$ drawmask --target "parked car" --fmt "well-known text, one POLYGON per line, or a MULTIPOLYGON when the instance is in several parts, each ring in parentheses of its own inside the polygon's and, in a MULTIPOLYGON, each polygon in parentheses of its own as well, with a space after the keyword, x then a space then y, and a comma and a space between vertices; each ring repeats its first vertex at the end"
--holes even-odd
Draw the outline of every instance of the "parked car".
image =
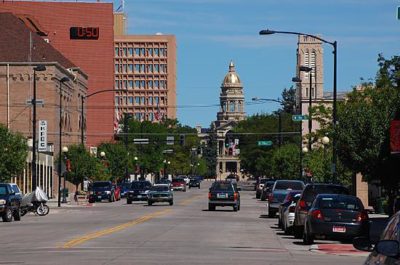
POLYGON ((261 192, 260 199, 261 201, 265 201, 268 198, 274 184, 276 180, 269 180, 265 182, 261 192))
POLYGON ((336 239, 351 239, 358 236, 365 236, 369 234, 369 219, 368 214, 359 198, 351 195, 335 194, 319 194, 316 198, 307 214, 304 225, 303 242, 305 244, 313 244, 315 235, 336 239))
POLYGON ((130 189, 131 183, 132 182, 122 182, 124 183, 120 183, 119 186, 121 190, 121 198, 125 198, 127 195, 130 189))
POLYGON ((172 184, 171 180, 170 180, 167 178, 160 178, 162 179, 158 180, 156 184, 166 184, 170 186, 170 188, 172 184))
POLYGON ((304 182, 297 180, 276 180, 272 188, 268 198, 267 205, 268 217, 272 218, 273 217, 275 216, 278 211, 279 207, 279 206, 283 201, 288 193, 293 190, 303 190, 304 186, 304 182))
POLYGON ((297 195, 300 195, 302 191, 300 190, 296 190, 294 191, 290 191, 286 196, 282 203, 279 205, 278 214, 278 226, 282 228, 283 228, 283 222, 284 222, 283 218, 285 210, 290 206, 293 202, 299 198, 299 196, 296 197, 297 199, 295 199, 296 194, 297 195))
POLYGON ((147 196, 149 191, 152 186, 152 185, 149 181, 145 181, 139 180, 141 181, 132 181, 130 189, 127 196, 127 204, 131 204, 133 200, 134 201, 147 201, 148 196, 147 196))
POLYGON ((209 190, 208 199, 209 197, 208 207, 209 211, 214 211, 216 208, 216 206, 221 206, 223 207, 228 206, 233 207, 233 210, 236 211, 240 210, 240 194, 238 190, 234 186, 231 181, 215 181, 212 185, 209 190))
POLYGON ((94 181, 91 190, 89 193, 89 202, 92 203, 98 201, 107 200, 111 202, 115 201, 115 196, 114 191, 115 193, 114 187, 111 182, 112 181, 94 181))
POLYGON ((315 199, 318 194, 349 194, 349 190, 345 187, 341 185, 334 184, 316 183, 307 184, 304 189, 298 202, 295 209, 295 219, 293 227, 293 231, 295 238, 303 238, 304 225, 305 219, 310 208, 315 199))
POLYGON ((21 195, 16 194, 11 184, 4 183, 0 183, 0 214, 2 218, 3 222, 10 222, 14 219, 16 221, 20 221, 21 217, 20 211, 21 199, 21 195))
POLYGON ((8 183, 10 184, 12 189, 16 196, 20 196, 22 199, 22 193, 19 187, 16 183, 8 183))
POLYGON ((264 178, 260 178, 262 179, 258 179, 258 181, 256 183, 256 199, 259 199, 261 195, 262 190, 264 186, 264 184, 270 179, 264 178))
POLYGON ((190 180, 190 178, 188 176, 184 175, 179 175, 175 178, 178 179, 183 179, 185 181, 186 185, 188 185, 190 180))
POLYGON ((171 185, 172 185, 172 189, 173 191, 178 190, 182 190, 180 191, 186 192, 186 181, 184 179, 180 178, 175 178, 174 180, 173 178, 171 185))
POLYGON ((153 203, 160 202, 167 202, 170 204, 168 205, 173 205, 173 193, 168 184, 156 184, 150 188, 150 190, 148 193, 148 204, 150 207, 153 203))
POLYGON ((114 196, 116 201, 122 200, 121 199, 121 187, 117 185, 113 185, 114 187, 114 196))
POLYGON ((197 179, 191 179, 189 183, 189 189, 192 187, 198 187, 199 190, 200 188, 200 181, 197 179))
POLYGON ((356 249, 364 251, 372 252, 365 261, 364 265, 371 265, 380 264, 395 265, 400 264, 400 211, 392 216, 389 220, 381 236, 379 241, 374 242, 368 237, 358 237, 353 240, 353 245, 356 249))
POLYGON ((289 206, 285 208, 282 214, 282 228, 285 234, 290 234, 292 233, 293 225, 295 217, 295 208, 297 203, 299 199, 301 194, 297 194, 295 195, 294 195, 289 206))

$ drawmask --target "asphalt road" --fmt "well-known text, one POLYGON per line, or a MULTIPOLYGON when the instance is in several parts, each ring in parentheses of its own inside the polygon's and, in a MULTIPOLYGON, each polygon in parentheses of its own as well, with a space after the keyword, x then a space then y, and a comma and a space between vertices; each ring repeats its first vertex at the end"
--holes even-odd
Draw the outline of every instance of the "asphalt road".
POLYGON ((310 251, 308 246, 302 245, 300 241, 284 235, 276 229, 276 219, 263 218, 264 203, 254 199, 254 192, 246 191, 241 192, 242 203, 240 212, 233 212, 231 208, 218 208, 214 213, 207 210, 207 189, 204 184, 201 190, 192 189, 187 192, 175 192, 175 203, 172 207, 166 204, 150 206, 140 202, 127 205, 125 200, 113 203, 97 203, 91 207, 74 207, 52 208, 49 216, 41 217, 30 214, 24 216, 21 222, 0 223, 0 264, 171 264, 264 264, 297 264, 318 264, 331 265, 344 264, 348 265, 363 264, 365 257, 344 256, 323 254, 310 251))

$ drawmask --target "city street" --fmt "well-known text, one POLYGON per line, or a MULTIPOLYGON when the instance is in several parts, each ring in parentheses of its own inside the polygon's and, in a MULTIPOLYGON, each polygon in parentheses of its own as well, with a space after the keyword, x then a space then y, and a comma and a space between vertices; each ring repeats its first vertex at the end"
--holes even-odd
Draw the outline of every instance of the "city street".
POLYGON ((326 264, 361 264, 366 258, 362 256, 344 256, 323 254, 309 251, 310 247, 302 245, 300 240, 295 240, 290 236, 284 236, 276 227, 276 219, 262 218, 264 203, 254 199, 254 191, 242 191, 242 209, 238 212, 233 212, 231 208, 219 208, 214 212, 207 211, 207 182, 203 182, 202 189, 191 189, 186 192, 175 192, 175 205, 160 204, 150 207, 140 201, 127 206, 125 199, 114 203, 97 203, 91 207, 77 206, 65 206, 61 209, 53 208, 48 216, 40 217, 29 214, 23 218, 21 222, 0 223, 1 234, 0 247, 1 264, 188 264, 326 264))

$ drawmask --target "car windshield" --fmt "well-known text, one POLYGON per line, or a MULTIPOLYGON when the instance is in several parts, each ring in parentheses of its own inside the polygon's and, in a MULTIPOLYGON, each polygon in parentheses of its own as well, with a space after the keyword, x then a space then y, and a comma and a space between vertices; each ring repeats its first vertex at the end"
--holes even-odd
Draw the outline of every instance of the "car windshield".
POLYGON ((328 185, 314 185, 316 186, 312 186, 306 191, 305 192, 304 197, 303 199, 308 202, 310 203, 314 201, 315 197, 319 194, 349 194, 349 193, 348 189, 342 186, 328 185))
POLYGON ((173 179, 172 182, 184 182, 184 179, 173 179))
POLYGON ((141 189, 148 188, 150 186, 148 182, 132 182, 131 187, 133 189, 141 189))
POLYGON ((218 183, 214 183, 214 184, 211 188, 211 189, 225 191, 232 191, 233 189, 233 187, 231 183, 227 183, 217 182, 218 183))
POLYGON ((275 190, 301 190, 304 188, 304 184, 302 182, 298 181, 277 181, 275 186, 275 190))
POLYGON ((131 185, 131 183, 124 183, 120 185, 122 189, 123 187, 125 189, 130 187, 131 185))
POLYGON ((327 197, 325 196, 321 198, 319 198, 319 202, 318 204, 319 208, 324 209, 334 209, 353 210, 357 211, 361 209, 362 209, 362 207, 360 203, 357 199, 353 197, 335 196, 331 196, 327 197))
POLYGON ((153 186, 152 188, 151 186, 151 191, 157 191, 164 192, 169 191, 169 188, 166 186, 153 186))
POLYGON ((110 183, 108 182, 94 182, 93 185, 94 188, 100 188, 109 187, 110 185, 110 183))
POLYGON ((266 187, 272 187, 274 185, 275 181, 267 181, 265 184, 266 187))
POLYGON ((6 195, 7 193, 7 187, 5 186, 0 186, 0 195, 6 195))

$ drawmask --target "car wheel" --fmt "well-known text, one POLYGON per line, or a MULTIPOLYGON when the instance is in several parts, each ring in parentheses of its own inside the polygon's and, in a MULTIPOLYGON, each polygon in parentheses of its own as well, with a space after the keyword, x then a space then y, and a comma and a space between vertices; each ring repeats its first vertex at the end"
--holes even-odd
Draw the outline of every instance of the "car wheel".
POLYGON ((275 217, 275 212, 270 209, 268 209, 268 217, 271 218, 275 217))
POLYGON ((312 234, 308 231, 310 229, 306 228, 309 226, 305 224, 305 226, 303 236, 303 243, 306 245, 310 245, 314 243, 314 238, 312 234))
POLYGON ((20 221, 21 219, 21 212, 19 206, 14 213, 14 217, 13 215, 15 221, 20 221))
POLYGON ((211 205, 209 205, 208 208, 209 211, 215 211, 215 206, 211 205))
POLYGON ((89 203, 94 203, 95 201, 96 200, 90 199, 89 198, 89 203))
POLYGON ((200 189, 200 185, 199 184, 198 189, 200 189))
POLYGON ((148 201, 148 206, 152 206, 153 203, 150 201, 148 201))
POLYGON ((240 203, 237 208, 239 212, 240 208, 240 203))
POLYGON ((293 229, 294 238, 295 237, 297 239, 301 239, 303 236, 303 230, 302 226, 293 226, 292 230, 293 229))
POLYGON ((173 205, 173 201, 170 201, 169 204, 171 207, 173 205))
POLYGON ((238 211, 238 206, 236 205, 237 206, 233 206, 233 211, 236 212, 238 211))
POLYGON ((4 213, 2 217, 4 223, 5 222, 11 222, 12 220, 13 214, 11 209, 7 207, 6 212, 4 213))
POLYGON ((132 201, 131 200, 127 200, 127 204, 132 204, 132 201))

